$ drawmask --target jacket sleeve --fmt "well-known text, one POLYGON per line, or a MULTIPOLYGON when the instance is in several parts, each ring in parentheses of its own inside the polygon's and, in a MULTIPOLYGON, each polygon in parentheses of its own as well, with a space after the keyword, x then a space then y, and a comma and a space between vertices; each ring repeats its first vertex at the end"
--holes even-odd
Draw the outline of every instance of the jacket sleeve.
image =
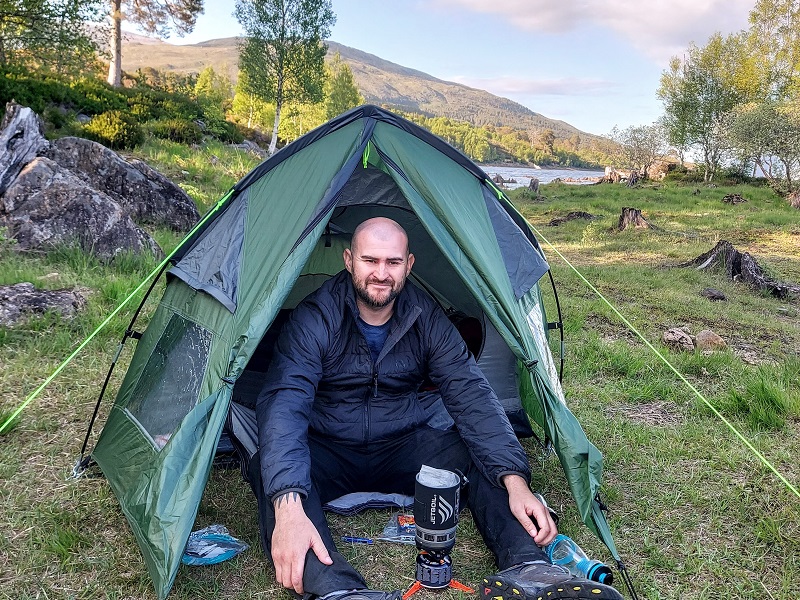
POLYGON ((505 412, 460 335, 441 310, 437 308, 430 316, 431 321, 425 329, 429 333, 428 344, 429 377, 438 386, 446 408, 454 420, 460 434, 476 463, 488 479, 503 488, 500 478, 507 474, 518 474, 530 482, 530 469, 527 456, 512 428, 505 412))
POLYGON ((277 341, 264 386, 257 400, 256 411, 258 426, 262 482, 266 496, 271 502, 276 495, 290 491, 296 491, 307 497, 311 487, 310 464, 310 452, 308 444, 309 419, 318 385, 322 375, 322 356, 328 334, 318 307, 309 303, 303 303, 296 308, 285 325, 277 341))

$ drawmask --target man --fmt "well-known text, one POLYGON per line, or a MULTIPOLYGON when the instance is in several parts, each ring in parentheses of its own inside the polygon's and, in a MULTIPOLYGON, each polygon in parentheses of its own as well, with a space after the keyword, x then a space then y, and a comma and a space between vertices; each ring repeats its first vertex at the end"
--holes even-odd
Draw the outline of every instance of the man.
MULTIPOLYGON (((465 496, 477 526, 501 570, 484 589, 484 595, 524 598, 571 578, 565 570, 548 564, 541 547, 552 541, 558 531, 548 511, 531 492, 528 460, 500 405, 455 328, 439 307, 427 296, 406 281, 414 263, 403 228, 388 218, 368 219, 355 230, 350 249, 343 251, 346 270, 333 277, 294 310, 279 338, 263 391, 257 401, 260 452, 249 466, 249 476, 259 501, 262 544, 274 563, 277 581, 300 596, 330 600, 387 600, 400 598, 400 593, 371 591, 361 575, 338 553, 321 508, 322 504, 347 493, 365 491, 413 494, 415 477, 422 464, 463 472, 469 481, 465 496), (416 392, 427 376, 437 386, 457 429, 444 431, 428 428, 416 392)), ((584 595, 551 593, 548 598, 620 598, 613 589, 593 584, 584 595)))

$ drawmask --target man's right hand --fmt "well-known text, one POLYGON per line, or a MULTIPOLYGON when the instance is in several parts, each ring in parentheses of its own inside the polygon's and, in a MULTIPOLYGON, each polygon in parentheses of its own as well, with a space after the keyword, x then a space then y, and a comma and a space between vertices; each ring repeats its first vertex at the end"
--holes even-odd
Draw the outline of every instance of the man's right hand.
POLYGON ((303 594, 303 574, 306 555, 309 549, 313 550, 320 562, 330 566, 333 562, 316 528, 304 511, 299 494, 295 492, 290 492, 277 498, 274 503, 276 523, 272 537, 272 557, 276 572, 276 580, 287 588, 291 588, 299 594, 303 594))

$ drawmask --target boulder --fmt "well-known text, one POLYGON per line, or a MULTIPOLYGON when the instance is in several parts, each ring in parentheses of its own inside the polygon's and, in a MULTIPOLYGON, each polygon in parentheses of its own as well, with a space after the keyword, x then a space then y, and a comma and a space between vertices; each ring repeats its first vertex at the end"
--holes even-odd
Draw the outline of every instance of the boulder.
POLYGON ((86 300, 78 291, 65 289, 49 291, 37 291, 32 283, 24 282, 6 286, 0 286, 0 326, 11 327, 24 321, 31 315, 40 315, 50 311, 58 312, 63 318, 70 318, 85 306, 86 300))
POLYGON ((727 348, 727 345, 723 338, 711 330, 703 330, 698 333, 695 338, 695 343, 697 348, 704 351, 710 351, 721 350, 727 348))
POLYGON ((695 345, 691 336, 684 328, 671 328, 662 334, 662 340, 665 345, 673 350, 694 351, 695 345))
POLYGON ((191 198, 179 187, 158 172, 139 160, 126 161, 113 151, 96 142, 76 137, 66 137, 52 142, 45 155, 62 167, 79 175, 87 184, 120 204, 136 223, 163 226, 179 231, 189 230, 201 217, 191 198))
POLYGON ((6 112, 0 124, 0 196, 5 192, 26 164, 47 148, 49 143, 44 136, 42 120, 30 108, 21 106, 13 102, 9 102, 6 106, 6 112))
POLYGON ((39 157, 28 164, 0 199, 0 226, 5 226, 16 239, 20 250, 42 249, 62 244, 78 243, 85 251, 94 253, 101 258, 110 259, 122 252, 129 251, 137 253, 146 250, 161 256, 161 250, 150 236, 135 225, 127 213, 109 196, 92 188, 85 180, 73 174, 47 158, 39 157))

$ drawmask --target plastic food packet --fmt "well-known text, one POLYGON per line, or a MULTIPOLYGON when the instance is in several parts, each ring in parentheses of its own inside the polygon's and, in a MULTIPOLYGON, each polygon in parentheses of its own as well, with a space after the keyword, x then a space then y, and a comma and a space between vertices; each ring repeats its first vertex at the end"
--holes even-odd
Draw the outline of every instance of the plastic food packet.
POLYGON ((194 566, 215 564, 227 560, 249 548, 249 545, 231 536, 224 525, 212 525, 191 533, 181 560, 185 564, 194 566))
POLYGON ((389 520, 383 530, 382 535, 377 539, 391 542, 407 544, 415 544, 415 535, 416 529, 413 515, 396 513, 389 520))

